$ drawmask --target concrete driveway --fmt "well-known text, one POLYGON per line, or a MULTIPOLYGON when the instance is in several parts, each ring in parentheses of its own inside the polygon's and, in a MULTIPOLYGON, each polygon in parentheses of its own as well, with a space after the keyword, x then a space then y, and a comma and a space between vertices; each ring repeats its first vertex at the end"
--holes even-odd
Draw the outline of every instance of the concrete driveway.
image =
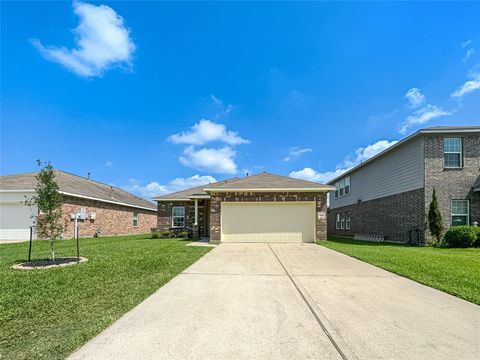
POLYGON ((237 244, 231 243, 218 246, 72 355, 72 359, 328 359, 478 359, 480 355, 480 307, 441 292, 408 280, 331 250, 312 244, 237 244))

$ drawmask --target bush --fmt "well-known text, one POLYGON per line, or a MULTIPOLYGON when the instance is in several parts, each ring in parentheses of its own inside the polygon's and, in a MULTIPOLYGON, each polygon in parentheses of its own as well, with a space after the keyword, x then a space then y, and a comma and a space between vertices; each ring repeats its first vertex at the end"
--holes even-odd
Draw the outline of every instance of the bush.
POLYGON ((187 238, 189 237, 189 233, 186 231, 179 231, 181 232, 177 232, 175 235, 176 238, 187 238))
POLYGON ((151 239, 158 239, 160 234, 159 233, 158 231, 152 231, 151 235, 151 239))
POLYGON ((172 233, 173 232, 167 231, 163 231, 159 233, 159 237, 162 238, 169 238, 174 237, 172 233))
POLYGON ((449 228, 444 237, 444 244, 449 247, 454 247, 465 248, 474 246, 474 244, 478 242, 478 239, 480 235, 480 232, 478 228, 473 226, 455 226, 449 228))

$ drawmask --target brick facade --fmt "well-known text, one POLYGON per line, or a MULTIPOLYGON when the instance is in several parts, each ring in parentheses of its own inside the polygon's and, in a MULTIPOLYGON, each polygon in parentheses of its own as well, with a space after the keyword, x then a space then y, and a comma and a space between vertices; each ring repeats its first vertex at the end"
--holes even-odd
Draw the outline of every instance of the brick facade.
POLYGON ((196 229, 194 225, 195 207, 194 201, 164 201, 158 202, 157 222, 156 226, 159 231, 187 231, 190 235, 204 237, 208 237, 208 232, 209 228, 208 223, 208 218, 204 216, 209 210, 209 200, 198 200, 198 229, 196 229), (185 227, 180 228, 176 227, 172 227, 172 208, 175 206, 181 206, 185 207, 185 227))
POLYGON ((424 193, 423 189, 419 189, 372 200, 360 202, 350 205, 329 210, 328 215, 328 233, 333 235, 348 236, 352 237, 356 234, 384 235, 386 240, 400 242, 407 242, 411 236, 421 242, 424 241, 425 218, 424 205, 424 193), (336 213, 350 213, 350 230, 336 229, 336 213))
POLYGON ((85 208, 87 214, 94 212, 96 216, 95 220, 78 220, 79 237, 89 237, 94 236, 98 228, 101 232, 101 236, 136 234, 148 233, 156 226, 157 216, 155 210, 135 209, 135 208, 92 200, 79 198, 68 196, 64 196, 62 210, 64 215, 65 227, 64 238, 72 238, 74 235, 74 220, 71 220, 70 214, 79 212, 81 208, 85 208), (138 210, 138 226, 133 226, 133 212, 138 210))
POLYGON ((285 202, 308 201, 314 201, 316 204, 316 211, 315 215, 316 223, 316 236, 317 240, 325 240, 327 235, 327 227, 326 212, 327 208, 326 193, 292 192, 271 192, 267 193, 259 192, 220 192, 211 194, 210 213, 210 241, 214 243, 221 241, 221 202, 285 202))
MULTIPOLYGON (((445 135, 425 135, 425 212, 428 213, 428 209, 431 201, 433 189, 435 188, 444 225, 446 229, 451 225, 451 200, 469 200, 470 206, 470 225, 475 221, 480 222, 480 194, 472 192, 472 186, 480 174, 480 137, 477 135, 466 135, 462 136, 463 154, 463 168, 455 169, 445 169, 443 163, 443 139, 445 135)), ((428 230, 426 237, 430 237, 428 230)), ((461 136, 459 135, 446 135, 448 136, 461 136)))
POLYGON ((452 133, 448 134, 443 133, 439 134, 425 134, 423 138, 424 142, 424 188, 368 201, 358 203, 329 210, 328 219, 328 234, 350 236, 357 234, 385 235, 387 240, 407 242, 412 229, 419 229, 418 240, 422 242, 428 242, 431 237, 428 229, 427 216, 433 190, 435 188, 445 229, 449 228, 451 224, 451 200, 469 200, 470 212, 470 225, 475 221, 480 223, 480 193, 472 191, 472 186, 480 175, 480 138, 478 134, 469 135, 452 133), (463 168, 455 169, 444 169, 444 137, 462 137, 463 168), (350 212, 351 230, 336 229, 336 213, 350 212))

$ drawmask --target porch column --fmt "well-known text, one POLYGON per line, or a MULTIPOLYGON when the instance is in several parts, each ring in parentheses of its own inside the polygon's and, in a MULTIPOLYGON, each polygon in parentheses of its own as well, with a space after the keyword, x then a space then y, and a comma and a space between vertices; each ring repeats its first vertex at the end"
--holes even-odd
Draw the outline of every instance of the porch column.
POLYGON ((199 237, 198 215, 198 199, 194 199, 194 222, 192 230, 192 236, 194 240, 198 239, 199 237))
POLYGON ((196 199, 194 200, 195 206, 195 210, 194 221, 194 225, 198 226, 198 199, 196 199))

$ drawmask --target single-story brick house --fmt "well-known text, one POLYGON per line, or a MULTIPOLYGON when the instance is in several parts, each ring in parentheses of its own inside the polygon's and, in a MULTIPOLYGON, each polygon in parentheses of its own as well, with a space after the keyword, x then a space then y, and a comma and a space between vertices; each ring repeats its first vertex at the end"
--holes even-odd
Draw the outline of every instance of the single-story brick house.
MULTIPOLYGON (((74 234, 75 214, 80 214, 78 223, 79 229, 79 236, 84 237, 94 236, 96 234, 104 236, 114 235, 147 233, 156 226, 157 219, 155 203, 142 199, 119 188, 105 184, 59 170, 54 170, 56 181, 63 196, 62 211, 64 215, 65 229, 63 238, 72 238, 74 234)), ((36 182, 36 173, 26 173, 4 176, 0 176, 0 240, 21 240, 29 238, 30 227, 35 219, 31 217, 37 215, 38 211, 35 207, 28 207, 24 205, 25 198, 33 195, 36 182)))
POLYGON ((159 231, 187 231, 195 238, 210 238, 210 243, 229 242, 308 242, 326 239, 327 225, 326 213, 327 207, 327 193, 332 190, 332 186, 266 173, 261 173, 256 175, 226 180, 160 196, 154 199, 158 204, 158 218, 157 227, 159 231))

